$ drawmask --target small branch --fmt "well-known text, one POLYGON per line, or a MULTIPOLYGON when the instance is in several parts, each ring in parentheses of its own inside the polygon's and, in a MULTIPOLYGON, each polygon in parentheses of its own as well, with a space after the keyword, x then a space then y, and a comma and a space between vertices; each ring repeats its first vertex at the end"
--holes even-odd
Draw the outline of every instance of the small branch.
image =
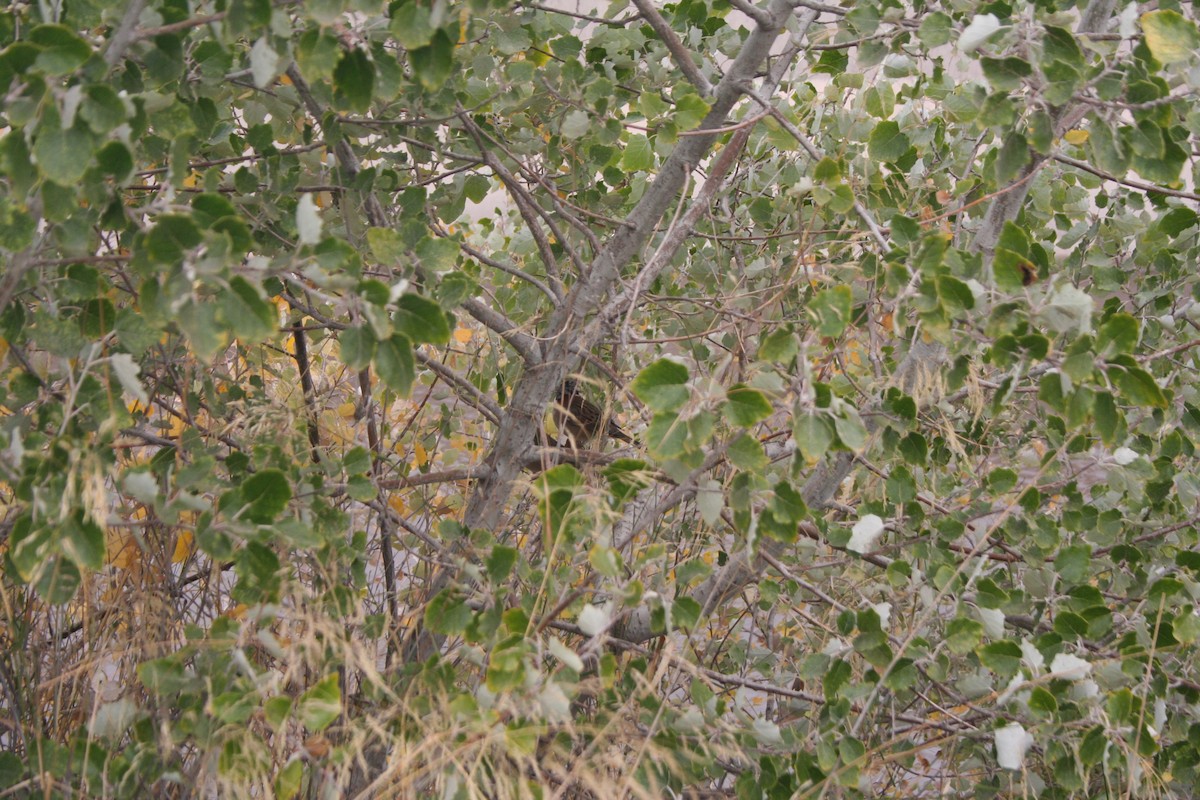
POLYGON ((128 5, 116 32, 110 41, 104 56, 105 63, 111 68, 121 61, 127 49, 135 40, 135 29, 139 18, 146 5, 146 0, 133 0, 128 5))
POLYGON ((488 468, 483 465, 478 466, 434 472, 412 476, 386 479, 377 482, 378 489, 393 490, 404 488, 414 488, 422 486, 443 483, 451 483, 466 480, 474 479, 485 473, 488 468))
POLYGON ((539 346, 534 338, 520 331, 520 327, 499 312, 474 299, 468 299, 462 303, 462 307, 475 319, 498 335, 517 351, 527 365, 540 363, 542 358, 539 346))
POLYGON ((770 20, 769 16, 766 11, 755 6, 748 0, 729 0, 730 4, 736 9, 754 20, 757 24, 762 25, 769 24, 770 20))
POLYGON ((1171 95, 1153 100, 1137 103, 1130 103, 1118 101, 1107 101, 1083 95, 1075 95, 1072 99, 1079 102, 1098 107, 1128 110, 1149 110, 1179 101, 1190 100, 1195 97, 1196 92, 1191 91, 1178 95, 1171 95))
POLYGON ((1195 340, 1153 353, 1140 356, 1138 360, 1145 361, 1150 361, 1178 354, 1179 353, 1200 346, 1200 340, 1195 340))
POLYGON ((1052 159, 1066 165, 1071 166, 1099 177, 1143 192, 1154 192, 1169 196, 1196 201, 1200 201, 1200 194, 1167 188, 1159 185, 1131 179, 1122 178, 1100 170, 1084 162, 1060 155, 1052 155, 1052 159))
POLYGON ((563 298, 560 292, 556 292, 548 285, 536 277, 516 267, 508 265, 487 256, 480 251, 465 242, 459 242, 460 249, 476 260, 492 268, 514 276, 530 284, 546 295, 549 300, 556 305, 561 304, 563 298))
POLYGON ((307 338, 302 325, 301 319, 297 318, 291 328, 295 352, 293 356, 299 370, 306 418, 308 439, 310 444, 310 457, 314 464, 320 463, 320 449, 321 445, 316 408, 315 390, 312 378, 307 350, 307 338))
POLYGON ((560 282, 558 265, 550 242, 537 220, 543 220, 559 244, 564 248, 579 274, 584 274, 585 266, 583 260, 558 228, 550 214, 542 208, 534 198, 491 150, 485 146, 484 139, 491 139, 467 114, 461 114, 460 119, 476 143, 487 164, 501 180, 516 203, 519 211, 536 243, 548 275, 554 282, 560 282))
POLYGON ((134 42, 166 34, 176 33, 223 20, 229 12, 219 12, 215 14, 197 17, 155 27, 139 29, 134 36, 134 42))
MULTIPOLYGON (((300 154, 327 147, 323 141, 313 144, 292 148, 283 149, 273 153, 254 153, 245 155, 192 163, 188 164, 188 170, 199 170, 215 166, 219 166, 249 161, 255 161, 270 157, 300 154)), ((140 171, 135 174, 139 177, 145 177, 169 172, 170 166, 140 171)))
POLYGON ((533 2, 527 2, 522 5, 526 7, 566 16, 610 27, 625 27, 631 22, 636 21, 640 16, 632 16, 620 19, 608 19, 601 17, 552 7, 543 3, 533 2))
POLYGON ((417 349, 413 352, 417 360, 459 391, 464 400, 494 424, 498 424, 502 413, 498 404, 467 380, 441 362, 417 349))

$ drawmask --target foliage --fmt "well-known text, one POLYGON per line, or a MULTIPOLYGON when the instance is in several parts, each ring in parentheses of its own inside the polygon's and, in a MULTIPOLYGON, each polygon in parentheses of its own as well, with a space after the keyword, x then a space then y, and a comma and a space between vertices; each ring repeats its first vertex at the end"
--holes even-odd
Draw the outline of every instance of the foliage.
POLYGON ((0 249, 0 534, 3 538, 0 791, 4 796, 597 797, 1193 796, 1200 753, 1197 574, 1200 282, 1197 201, 1200 69, 1195 8, 1174 2, 911 3, 702 0, 600 4, 435 0, 81 3, 12 4, 0 18, 0 249), (640 441, 580 451, 546 439, 541 422, 568 374, 640 441))

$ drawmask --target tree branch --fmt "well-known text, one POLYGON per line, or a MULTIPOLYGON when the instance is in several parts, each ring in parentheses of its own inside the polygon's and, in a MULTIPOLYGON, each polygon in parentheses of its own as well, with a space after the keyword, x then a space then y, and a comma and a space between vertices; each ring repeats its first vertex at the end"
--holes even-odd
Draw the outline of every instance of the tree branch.
MULTIPOLYGON (((702 96, 712 95, 712 86, 695 65, 690 52, 684 46, 668 23, 650 0, 632 0, 640 13, 669 51, 677 66, 687 79, 699 92, 702 96)), ((754 17, 760 27, 772 23, 768 12, 762 12, 754 17)))
MULTIPOLYGON (((573 346, 589 349, 593 338, 581 334, 579 322, 594 312, 618 278, 653 233, 658 221, 681 190, 689 173, 710 150, 718 134, 683 137, 633 211, 626 217, 627 224, 613 233, 606 247, 597 255, 587 275, 573 287, 565 302, 549 320, 543 363, 527 371, 515 388, 507 417, 498 430, 496 440, 487 458, 494 471, 480 482, 468 504, 464 522, 471 527, 497 528, 514 482, 521 469, 521 456, 530 448, 540 427, 542 412, 568 370, 573 346)), ((714 90, 714 100, 700 129, 721 127, 749 81, 755 77, 794 6, 790 0, 772 0, 766 21, 751 32, 725 76, 714 90)))

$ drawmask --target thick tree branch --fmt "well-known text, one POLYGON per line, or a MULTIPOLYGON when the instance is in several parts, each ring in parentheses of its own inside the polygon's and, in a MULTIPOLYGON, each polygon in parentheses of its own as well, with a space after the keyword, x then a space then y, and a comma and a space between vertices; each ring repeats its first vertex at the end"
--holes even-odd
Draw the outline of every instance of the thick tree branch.
MULTIPOLYGON (((586 277, 573 287, 564 304, 551 317, 542 363, 529 370, 515 388, 508 416, 500 427, 488 461, 494 471, 480 482, 468 505, 464 521, 471 527, 496 528, 521 467, 521 457, 532 444, 539 429, 542 412, 569 368, 573 347, 590 348, 595 334, 583 336, 579 323, 593 313, 619 277, 622 270, 635 258, 695 167, 710 150, 718 134, 683 137, 621 229, 615 232, 593 263, 586 277)), ((794 6, 789 0, 772 0, 768 19, 751 32, 723 80, 714 88, 714 99, 701 130, 722 127, 746 85, 755 77, 794 6)))
POLYGON ((517 351, 526 364, 538 364, 542 359, 537 341, 527 334, 521 332, 520 327, 502 314, 476 299, 468 299, 460 304, 475 319, 498 335, 517 351))

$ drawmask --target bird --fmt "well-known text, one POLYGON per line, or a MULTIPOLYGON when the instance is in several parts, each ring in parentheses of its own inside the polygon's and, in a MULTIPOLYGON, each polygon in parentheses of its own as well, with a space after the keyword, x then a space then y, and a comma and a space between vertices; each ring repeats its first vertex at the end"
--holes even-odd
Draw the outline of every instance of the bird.
MULTIPOLYGON (((562 382, 551 418, 560 433, 565 431, 572 446, 580 446, 588 443, 599 434, 601 422, 605 419, 602 409, 587 399, 574 379, 567 379, 562 382)), ((611 438, 630 443, 635 441, 617 423, 608 417, 606 431, 606 435, 611 438)))

